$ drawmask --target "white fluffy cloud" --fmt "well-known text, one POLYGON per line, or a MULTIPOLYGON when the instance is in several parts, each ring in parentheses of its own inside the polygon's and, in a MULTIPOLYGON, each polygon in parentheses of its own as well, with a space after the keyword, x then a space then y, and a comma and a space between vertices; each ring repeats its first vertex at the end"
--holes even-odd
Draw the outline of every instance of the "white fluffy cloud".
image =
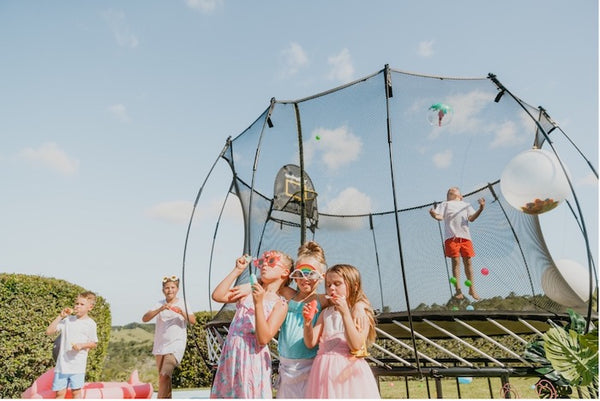
POLYGON ((122 11, 119 11, 111 9, 105 13, 105 18, 108 23, 111 30, 119 46, 124 47, 134 48, 138 46, 139 41, 136 35, 131 32, 126 20, 125 15, 122 11))
POLYGON ((453 152, 449 149, 446 150, 435 154, 434 154, 432 158, 434 165, 439 168, 442 169, 448 168, 452 163, 453 157, 453 152))
POLYGON ((352 80, 355 72, 349 50, 344 47, 339 53, 328 58, 328 63, 331 67, 330 72, 328 78, 332 80, 336 80, 344 83, 348 82, 352 80))
POLYGON ((348 187, 339 193, 339 195, 327 203, 324 208, 324 213, 339 215, 353 215, 368 214, 372 212, 372 203, 370 197, 353 187, 348 187))
POLYGON ((418 55, 422 57, 429 57, 433 56, 434 53, 433 48, 434 41, 432 40, 428 40, 430 41, 423 41, 419 43, 418 48, 418 55))
POLYGON ((285 77, 289 77, 297 74, 299 70, 305 67, 309 64, 309 59, 306 53, 300 44, 292 42, 281 52, 282 58, 283 70, 282 75, 285 77))
POLYGON ((490 145, 491 148, 503 147, 510 146, 514 144, 519 142, 518 134, 518 130, 516 124, 512 121, 507 121, 497 127, 494 131, 494 138, 490 145))
POLYGON ((19 152, 18 157, 33 164, 41 165, 52 170, 65 175, 74 175, 79 170, 79 161, 68 156, 65 151, 59 148, 57 144, 52 142, 49 142, 41 145, 38 149, 30 148, 26 148, 19 152))
POLYGON ((358 159, 362 149, 362 140, 357 136, 346 126, 342 126, 334 129, 318 128, 312 132, 312 138, 319 138, 319 140, 313 141, 308 141, 305 150, 305 159, 308 164, 315 158, 319 157, 323 163, 325 163, 329 169, 336 170, 358 159))
POLYGON ((210 13, 214 11, 217 7, 223 4, 223 0, 186 0, 186 5, 190 8, 197 10, 203 13, 210 13))
POLYGON ((127 112, 126 106, 122 104, 113 104, 108 107, 109 112, 113 115, 119 120, 124 122, 128 122, 131 120, 127 112))

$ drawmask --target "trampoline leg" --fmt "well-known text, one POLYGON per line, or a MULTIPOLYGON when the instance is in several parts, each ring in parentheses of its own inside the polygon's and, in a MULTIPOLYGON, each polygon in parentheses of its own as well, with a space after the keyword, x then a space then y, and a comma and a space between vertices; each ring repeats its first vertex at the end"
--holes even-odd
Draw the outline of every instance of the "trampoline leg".
POLYGON ((504 398, 509 399, 511 398, 511 394, 510 387, 509 379, 508 375, 505 374, 501 376, 501 380, 502 388, 507 390, 505 391, 504 392, 504 398))
POLYGON ((436 394, 438 399, 442 399, 443 397, 442 385, 441 378, 439 377, 435 377, 434 380, 435 380, 436 390, 436 394))

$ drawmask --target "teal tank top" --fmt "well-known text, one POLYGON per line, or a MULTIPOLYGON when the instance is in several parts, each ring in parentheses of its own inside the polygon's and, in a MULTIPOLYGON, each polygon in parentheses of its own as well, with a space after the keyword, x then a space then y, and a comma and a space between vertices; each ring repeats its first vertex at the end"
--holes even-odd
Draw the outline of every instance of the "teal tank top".
MULTIPOLYGON (((318 349, 318 345, 311 349, 307 348, 304 343, 304 330, 303 332, 304 319, 301 313, 305 302, 300 302, 288 300, 288 311, 285 319, 280 329, 278 340, 278 349, 280 356, 290 359, 308 359, 316 357, 318 349)), ((317 298, 317 312, 312 320, 314 324, 322 308, 320 303, 317 298)))

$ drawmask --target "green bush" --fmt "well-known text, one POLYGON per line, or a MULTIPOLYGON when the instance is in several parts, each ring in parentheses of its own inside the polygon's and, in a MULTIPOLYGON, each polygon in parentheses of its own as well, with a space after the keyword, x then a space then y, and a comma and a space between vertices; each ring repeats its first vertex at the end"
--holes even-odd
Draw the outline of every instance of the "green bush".
POLYGON ((173 388, 183 388, 206 387, 212 384, 212 372, 203 359, 207 359, 208 355, 206 340, 206 332, 203 326, 215 315, 208 312, 196 312, 195 315, 197 320, 196 324, 188 328, 188 333, 186 351, 179 367, 175 372, 173 379, 173 388))
MULTIPOLYGON (((52 358, 52 347, 55 336, 46 336, 45 331, 48 326, 64 307, 73 306, 77 294, 86 290, 81 287, 59 279, 25 275, 0 273, 0 354, 4 360, 2 374, 0 374, 0 398, 19 398, 22 392, 27 388, 42 374, 54 366, 52 358)), ((97 324, 98 337, 99 341, 96 349, 89 351, 86 380, 95 382, 99 378, 106 353, 111 329, 111 318, 109 304, 97 294, 96 304, 90 314, 97 324)))

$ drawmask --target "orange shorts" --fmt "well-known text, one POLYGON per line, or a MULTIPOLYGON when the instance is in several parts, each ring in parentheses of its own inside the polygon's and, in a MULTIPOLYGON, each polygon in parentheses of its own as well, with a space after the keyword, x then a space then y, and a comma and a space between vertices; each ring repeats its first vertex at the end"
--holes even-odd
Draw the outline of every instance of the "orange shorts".
POLYGON ((476 255, 473 248, 472 241, 468 239, 453 237, 445 240, 445 256, 448 257, 453 258, 461 256, 464 257, 472 257, 476 255))

